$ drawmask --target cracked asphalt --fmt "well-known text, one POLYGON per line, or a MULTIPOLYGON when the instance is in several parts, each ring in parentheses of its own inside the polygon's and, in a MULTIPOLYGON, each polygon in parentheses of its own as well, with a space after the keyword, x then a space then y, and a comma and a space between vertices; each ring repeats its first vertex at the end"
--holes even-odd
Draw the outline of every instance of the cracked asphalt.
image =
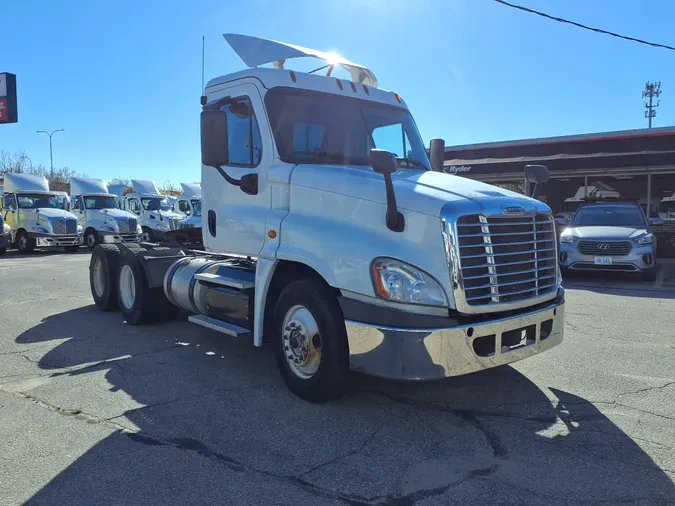
POLYGON ((0 504, 307 504, 393 504, 542 503, 563 504, 602 503, 675 504, 675 288, 608 279, 575 279, 568 282, 565 342, 556 349, 515 365, 435 383, 403 384, 354 375, 351 394, 337 403, 309 405, 290 394, 280 379, 270 352, 182 321, 138 328, 125 325, 119 315, 96 312, 88 290, 88 254, 8 256, 0 261, 0 504))

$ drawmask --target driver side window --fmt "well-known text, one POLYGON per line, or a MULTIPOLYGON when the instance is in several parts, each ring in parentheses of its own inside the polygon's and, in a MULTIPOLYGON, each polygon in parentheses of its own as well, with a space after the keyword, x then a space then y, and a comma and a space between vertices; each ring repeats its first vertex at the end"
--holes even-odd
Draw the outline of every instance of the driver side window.
POLYGON ((400 123, 380 127, 373 130, 372 135, 373 140, 377 149, 383 149, 392 153, 399 158, 414 158, 407 152, 410 150, 411 144, 400 123))
POLYGON ((178 204, 178 207, 180 211, 181 212, 188 216, 191 214, 190 209, 189 203, 185 200, 181 200, 178 204))
POLYGON ((130 211, 135 212, 133 213, 139 214, 140 210, 140 207, 138 203, 138 200, 134 199, 130 200, 129 201, 129 207, 130 211))

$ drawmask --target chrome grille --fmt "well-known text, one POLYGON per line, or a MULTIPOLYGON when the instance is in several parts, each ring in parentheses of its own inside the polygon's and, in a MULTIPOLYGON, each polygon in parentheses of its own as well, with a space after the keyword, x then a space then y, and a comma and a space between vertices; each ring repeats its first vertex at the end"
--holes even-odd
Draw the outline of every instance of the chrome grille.
POLYGON ((178 228, 185 229, 195 228, 195 224, 191 223, 180 223, 180 227, 178 228))
POLYGON ((137 220, 134 218, 129 218, 128 220, 129 232, 131 233, 135 233, 137 229, 137 220))
POLYGON ((54 234, 58 235, 61 234, 66 234, 66 220, 64 219, 50 219, 51 223, 54 234))
POLYGON ((119 218, 115 221, 117 221, 117 225, 120 233, 129 233, 130 231, 130 224, 128 219, 126 218, 119 218))
POLYGON ((552 215, 539 213, 531 216, 496 217, 480 215, 468 215, 460 217, 457 222, 457 241, 461 276, 466 303, 471 306, 494 304, 511 303, 545 295, 555 291, 557 287, 557 262, 555 229, 552 215))
POLYGON ((66 234, 76 234, 77 232, 77 220, 75 219, 67 219, 66 221, 65 219, 66 234))
POLYGON ((602 241, 580 240, 578 246, 579 252, 584 255, 601 256, 619 256, 628 254, 632 248, 631 243, 626 241, 602 241))
POLYGON ((180 219, 178 218, 167 218, 168 223, 170 231, 171 230, 175 230, 179 228, 180 223, 180 219))

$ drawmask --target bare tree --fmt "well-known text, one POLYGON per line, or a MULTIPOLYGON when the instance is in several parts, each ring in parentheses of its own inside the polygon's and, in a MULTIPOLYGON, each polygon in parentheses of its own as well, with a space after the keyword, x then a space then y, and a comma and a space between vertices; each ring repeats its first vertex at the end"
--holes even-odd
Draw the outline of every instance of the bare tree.
POLYGON ((77 171, 68 167, 56 168, 52 171, 41 165, 33 165, 31 159, 24 152, 12 153, 2 150, 0 153, 0 173, 23 173, 44 176, 51 183, 68 184, 71 178, 78 175, 77 171))

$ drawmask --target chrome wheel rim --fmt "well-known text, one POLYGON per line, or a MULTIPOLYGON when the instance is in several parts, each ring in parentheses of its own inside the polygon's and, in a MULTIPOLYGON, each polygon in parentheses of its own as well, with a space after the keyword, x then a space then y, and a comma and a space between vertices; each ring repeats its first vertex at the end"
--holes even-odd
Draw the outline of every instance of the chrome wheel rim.
POLYGON ((145 231, 141 233, 141 241, 144 242, 150 242, 150 233, 145 231))
POLYGON ((88 247, 93 248, 96 244, 96 239, 95 235, 91 232, 87 235, 87 243, 88 247))
POLYGON ((291 371, 300 378, 308 379, 314 376, 319 368, 321 360, 321 338, 317 322, 309 310, 300 304, 289 308, 283 321, 282 334, 282 343, 284 355, 291 371))
POLYGON ((103 265, 100 259, 94 259, 93 272, 93 278, 94 290, 97 297, 102 297, 104 293, 105 287, 105 278, 103 265))
POLYGON ((125 309, 132 309, 135 299, 135 278, 132 269, 127 265, 123 265, 120 271, 119 280, 119 289, 121 302, 125 309))
POLYGON ((27 240, 26 235, 22 234, 19 238, 18 243, 18 249, 22 251, 23 251, 26 249, 27 245, 27 240))

